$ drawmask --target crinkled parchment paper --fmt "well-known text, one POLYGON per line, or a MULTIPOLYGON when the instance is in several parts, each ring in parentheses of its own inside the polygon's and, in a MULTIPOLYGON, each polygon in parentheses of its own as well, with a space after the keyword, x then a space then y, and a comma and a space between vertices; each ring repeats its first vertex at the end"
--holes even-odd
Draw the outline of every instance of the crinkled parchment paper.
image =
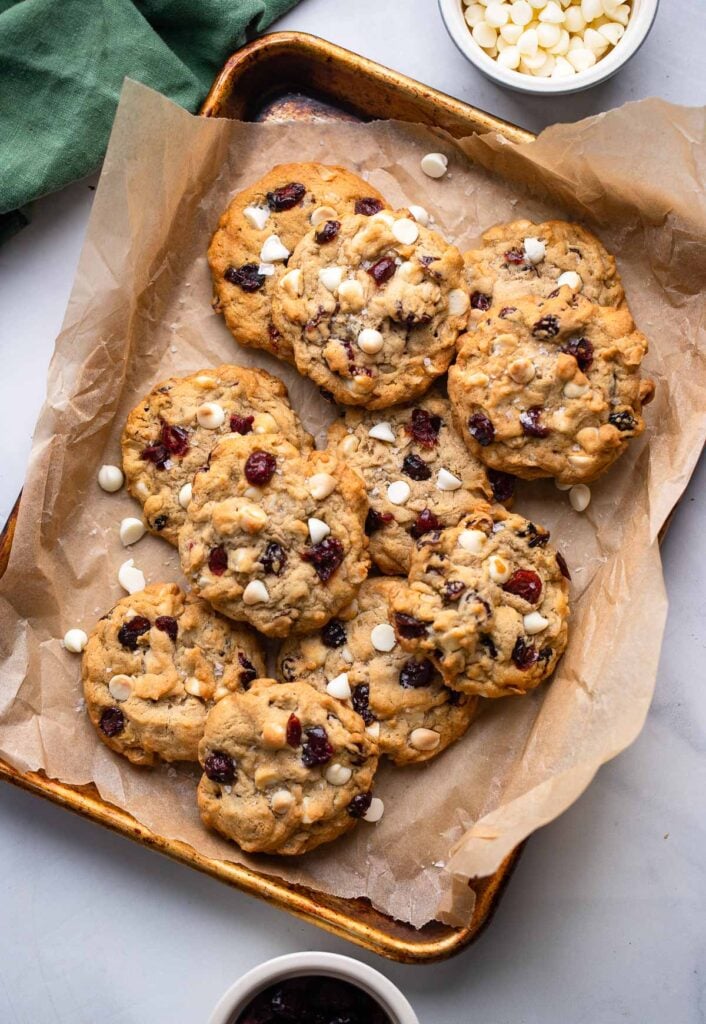
POLYGON ((75 784, 95 781, 102 796, 166 837, 178 837, 208 856, 242 861, 287 879, 344 896, 368 896, 378 908, 417 927, 437 916, 456 923, 468 921, 473 903, 466 879, 491 873, 515 844, 574 802, 601 764, 629 745, 641 729, 652 694, 666 609, 657 534, 686 484, 706 434, 705 302, 706 270, 706 154, 704 113, 649 100, 580 123, 548 130, 533 144, 516 147, 492 136, 455 143, 445 135, 398 123, 254 125, 195 118, 143 86, 126 83, 66 317, 49 373, 47 402, 39 418, 10 565, 0 587, 0 642, 4 659, 0 689, 0 754, 10 762, 75 784), (652 342, 647 368, 657 379, 657 397, 646 413, 647 433, 593 489, 593 503, 580 517, 549 481, 521 487, 516 508, 550 527, 573 572, 572 640, 552 683, 526 698, 492 701, 468 736, 427 767, 381 770, 376 791, 385 800, 386 815, 377 827, 361 824, 351 836, 298 860, 249 857, 201 828, 195 806, 196 768, 138 770, 108 751, 96 738, 80 706, 79 659, 62 650, 60 639, 70 625, 88 629, 121 595, 115 570, 131 555, 151 581, 180 579, 175 551, 151 536, 127 553, 118 540, 118 522, 137 508, 125 492, 106 496, 95 483, 100 464, 119 461, 119 436, 127 412, 157 380, 227 361, 260 364, 283 377, 308 428, 319 432, 333 413, 309 384, 276 360, 239 349, 213 311, 205 248, 228 197, 277 162, 314 159, 345 164, 369 178, 394 204, 421 203, 431 211, 439 228, 464 249, 493 223, 519 216, 567 216, 587 221, 617 255, 636 321, 652 342), (436 182, 420 173, 419 156, 439 148, 450 156, 450 174, 436 182))

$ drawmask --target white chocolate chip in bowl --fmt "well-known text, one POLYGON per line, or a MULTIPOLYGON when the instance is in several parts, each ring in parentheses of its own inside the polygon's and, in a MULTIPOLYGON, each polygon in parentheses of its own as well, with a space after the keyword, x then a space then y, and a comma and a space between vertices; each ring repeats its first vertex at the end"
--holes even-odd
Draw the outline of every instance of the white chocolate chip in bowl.
POLYGON ((119 702, 123 702, 131 696, 133 688, 133 683, 130 677, 125 674, 117 674, 110 679, 108 685, 108 689, 113 699, 119 702))
POLYGON ((134 559, 129 559, 122 563, 118 571, 118 582, 129 595, 140 591, 144 589, 146 585, 145 577, 142 571, 135 566, 134 559))
POLYGON ((124 476, 122 470, 117 466, 109 464, 104 464, 100 469, 98 473, 98 482, 100 487, 108 493, 113 493, 118 491, 123 486, 124 480, 124 476))
POLYGON ((330 474, 322 472, 312 475, 307 481, 307 488, 312 497, 316 500, 323 500, 329 496, 336 488, 337 484, 336 478, 330 474))
POLYGON ((264 583, 259 580, 252 580, 245 588, 242 595, 243 602, 247 605, 250 606, 260 603, 267 603, 269 600, 269 593, 264 583))
POLYGON ((64 635, 62 643, 65 649, 71 653, 81 653, 84 649, 88 640, 87 634, 81 628, 70 628, 64 635))
POLYGON ((315 545, 319 543, 327 536, 331 533, 330 527, 322 520, 314 517, 308 518, 308 525, 309 535, 312 542, 315 545))
POLYGON ((383 421, 373 425, 368 432, 368 436, 380 441, 388 443, 393 443, 396 441, 396 437, 389 421, 383 421))
POLYGON ((388 485, 387 492, 388 500, 395 505, 404 505, 409 498, 411 493, 411 487, 404 481, 394 481, 388 485))
POLYGON ((382 623, 375 626, 371 631, 370 637, 373 648, 377 651, 386 653, 392 651, 396 645, 397 641, 393 627, 388 623, 382 623))
POLYGON ((134 517, 127 517, 121 520, 119 531, 119 535, 122 545, 126 547, 138 542, 145 535, 146 529, 143 521, 134 517))
POLYGON ((426 176, 437 179, 442 177, 446 174, 448 167, 448 158, 444 153, 433 152, 425 155, 420 162, 421 169, 426 176))
POLYGON ((206 429, 215 430, 220 428, 226 420, 225 412, 222 406, 215 402, 207 402, 198 407, 196 414, 197 421, 200 426, 206 429))
POLYGON ((415 221, 409 218, 401 218, 394 221, 391 227, 391 231, 396 240, 402 244, 407 245, 411 245, 418 239, 419 233, 419 229, 415 221))
POLYGON ((350 698, 352 693, 348 678, 348 674, 343 672, 327 682, 326 689, 327 693, 331 696, 341 700, 345 700, 350 698))

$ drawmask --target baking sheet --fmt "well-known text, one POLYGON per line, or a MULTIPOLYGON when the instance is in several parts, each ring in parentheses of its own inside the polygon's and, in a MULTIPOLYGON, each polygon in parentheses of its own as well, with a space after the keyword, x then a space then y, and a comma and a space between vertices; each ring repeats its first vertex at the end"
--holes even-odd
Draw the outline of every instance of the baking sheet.
POLYGON ((381 911, 418 926, 435 917, 466 924, 472 908, 468 877, 489 875, 517 842, 572 803, 602 763, 625 747, 639 732, 652 694, 666 607, 656 536, 660 525, 685 485, 706 433, 704 302, 701 293, 706 277, 704 113, 650 101, 543 134, 537 142, 516 148, 490 136, 460 142, 402 123, 258 125, 195 118, 144 87, 126 82, 62 334, 50 369, 47 405, 40 416, 10 564, 0 587, 0 633, 4 663, 0 691, 0 754, 17 767, 37 769, 73 784, 95 781, 101 794, 162 835, 183 839, 208 856, 235 860, 338 896, 368 896, 381 911), (220 211, 232 194, 272 165, 295 158, 341 162, 367 177, 396 204, 422 202, 445 233, 465 249, 489 224, 517 216, 596 215, 600 235, 617 254, 634 314, 653 343, 647 366, 658 381, 657 398, 647 411, 648 433, 594 488, 589 512, 579 517, 549 482, 522 486, 516 508, 550 527, 574 574, 572 640, 552 684, 524 699, 492 702, 466 739, 427 767, 381 770, 376 790, 387 806, 383 821, 297 861, 249 857, 201 828, 194 806, 195 769, 166 767, 150 773, 130 767, 99 744, 82 711, 78 660, 62 650, 59 638, 71 624, 87 628, 122 595, 115 574, 121 562, 132 555, 150 580, 180 579, 175 551, 150 536, 126 554, 117 537, 118 522, 137 508, 126 494, 104 495, 94 480, 100 463, 119 460, 119 437, 126 413, 156 380, 228 360, 262 365, 283 377, 309 429, 321 430, 332 410, 296 371, 266 356, 238 349, 211 307, 205 248, 220 211), (450 175, 434 182, 419 171, 419 157, 434 148, 450 155, 450 175))

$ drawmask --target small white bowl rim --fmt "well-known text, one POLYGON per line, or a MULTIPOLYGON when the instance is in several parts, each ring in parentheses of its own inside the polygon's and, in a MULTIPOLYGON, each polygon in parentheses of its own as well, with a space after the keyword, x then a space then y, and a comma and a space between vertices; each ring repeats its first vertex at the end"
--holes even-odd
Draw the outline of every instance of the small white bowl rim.
POLYGON ((309 951, 285 955, 266 961, 247 972, 225 992, 210 1015, 209 1024, 231 1024, 259 991, 278 980, 311 974, 339 978, 355 984, 377 1000, 382 1008, 389 1016, 392 1024, 419 1024, 419 1020, 407 999, 392 982, 377 970, 359 961, 343 955, 324 952, 309 951))
POLYGON ((596 62, 592 67, 569 78, 537 78, 504 68, 486 54, 473 38, 464 17, 462 0, 438 0, 442 18, 447 31, 461 53, 485 75, 496 82, 516 91, 537 95, 558 95, 582 91, 604 81, 613 75, 632 58, 642 45, 650 32, 658 11, 659 0, 632 0, 634 7, 625 35, 607 56, 596 62))

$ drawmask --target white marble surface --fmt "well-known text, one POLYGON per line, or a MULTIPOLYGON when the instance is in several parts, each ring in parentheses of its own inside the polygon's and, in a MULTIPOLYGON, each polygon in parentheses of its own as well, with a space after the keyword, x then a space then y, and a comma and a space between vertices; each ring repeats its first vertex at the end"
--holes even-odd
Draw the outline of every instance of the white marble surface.
MULTIPOLYGON (((633 747, 602 770, 587 794, 561 819, 532 837, 494 922, 476 945, 446 965, 418 968, 388 965, 283 914, 12 788, 0 787, 0 1022, 15 1024, 202 1024, 221 991, 246 969, 271 956, 300 949, 320 948, 351 953, 377 965, 404 988, 425 1024, 702 1024, 706 1019, 706 757, 706 595, 706 545, 703 528, 706 468, 703 459, 663 548, 671 608, 655 701, 644 731, 633 747)), ((706 83, 701 47, 706 26, 703 0, 664 0, 653 34, 633 63, 610 83, 577 97, 551 101, 509 95, 482 79, 457 52, 443 30, 433 0, 306 0, 277 26, 317 33, 535 130, 555 120, 575 119, 642 96, 657 95, 682 103, 703 102, 706 83)), ((21 484, 52 346, 66 303, 93 193, 84 182, 36 205, 32 225, 0 250, 0 514, 5 517, 21 484)))

